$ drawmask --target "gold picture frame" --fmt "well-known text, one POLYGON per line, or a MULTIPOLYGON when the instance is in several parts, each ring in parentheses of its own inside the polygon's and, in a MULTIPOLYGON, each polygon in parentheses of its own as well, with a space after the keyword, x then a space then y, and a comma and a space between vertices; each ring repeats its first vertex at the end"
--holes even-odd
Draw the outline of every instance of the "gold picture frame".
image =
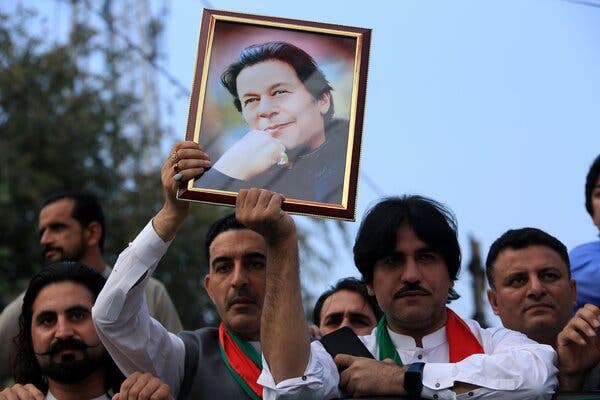
POLYGON ((370 42, 370 29, 205 9, 202 18, 186 131, 186 140, 198 142, 211 158, 214 166, 203 175, 191 180, 178 193, 179 199, 234 206, 237 193, 244 187, 261 187, 282 193, 285 197, 283 209, 293 213, 350 220, 355 220, 356 198, 370 42))

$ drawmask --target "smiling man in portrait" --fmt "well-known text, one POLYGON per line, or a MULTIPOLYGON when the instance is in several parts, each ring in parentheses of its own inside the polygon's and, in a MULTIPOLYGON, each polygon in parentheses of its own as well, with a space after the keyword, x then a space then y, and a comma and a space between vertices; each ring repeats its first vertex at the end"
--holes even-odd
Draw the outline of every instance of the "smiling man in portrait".
POLYGON ((226 150, 200 180, 195 181, 196 187, 233 191, 253 187, 267 188, 288 197, 317 202, 340 203, 342 197, 348 133, 348 121, 333 118, 334 106, 331 93, 333 89, 312 57, 303 50, 287 42, 270 42, 250 46, 244 49, 237 60, 228 66, 221 76, 221 82, 233 97, 235 107, 240 112, 250 130, 226 150))

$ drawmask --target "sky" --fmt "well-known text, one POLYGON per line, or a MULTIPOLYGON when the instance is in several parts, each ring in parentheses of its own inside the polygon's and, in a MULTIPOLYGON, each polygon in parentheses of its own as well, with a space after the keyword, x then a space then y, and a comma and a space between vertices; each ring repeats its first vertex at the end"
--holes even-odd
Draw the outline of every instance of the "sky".
MULTIPOLYGON (((204 7, 223 10, 338 24, 372 29, 368 78, 357 199, 357 223, 346 223, 352 239, 366 210, 384 195, 417 194, 431 197, 445 204, 456 214, 464 261, 470 259, 468 239, 471 234, 480 241, 484 259, 491 242, 508 229, 529 226, 538 227, 558 237, 569 249, 578 244, 597 239, 597 232, 584 208, 584 179, 591 162, 600 152, 600 1, 519 0, 434 2, 430 1, 379 1, 323 0, 285 1, 176 0, 153 3, 155 10, 167 3, 168 12, 162 50, 166 56, 161 65, 186 87, 191 87, 201 16, 204 7)), ((183 139, 189 100, 161 77, 160 84, 161 95, 173 102, 162 118, 171 126, 177 139, 183 139)), ((358 274, 352 262, 351 246, 338 242, 335 268, 312 283, 316 294, 338 278, 358 274)), ((464 271, 455 288, 464 296, 451 306, 467 318, 473 311, 469 274, 464 271)), ((69 21, 59 9, 68 7, 66 2, 39 0, 18 2, 46 8, 51 16, 62 15, 62 25, 69 21)), ((488 321, 495 325, 500 323, 488 310, 488 321)))

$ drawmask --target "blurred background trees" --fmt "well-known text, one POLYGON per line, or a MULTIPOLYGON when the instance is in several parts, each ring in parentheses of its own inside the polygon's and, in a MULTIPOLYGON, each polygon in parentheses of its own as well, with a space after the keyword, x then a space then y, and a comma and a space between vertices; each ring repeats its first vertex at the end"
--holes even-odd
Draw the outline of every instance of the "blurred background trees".
MULTIPOLYGON (((81 188, 99 196, 107 217, 105 260, 112 264, 121 250, 130 242, 163 203, 159 169, 171 145, 180 138, 161 122, 164 118, 156 80, 158 72, 169 80, 168 72, 159 68, 161 19, 137 9, 137 16, 126 14, 111 1, 97 2, 103 7, 96 9, 88 1, 72 1, 69 37, 63 42, 52 42, 39 27, 43 25, 42 17, 34 11, 17 7, 14 13, 0 15, 0 309, 25 287, 29 279, 43 265, 37 231, 37 217, 41 201, 53 191, 65 188, 81 188), (116 26, 133 28, 126 32, 116 26)), ((231 208, 194 204, 184 226, 157 270, 157 277, 165 283, 177 307, 186 329, 216 323, 216 314, 203 288, 203 277, 207 270, 203 238, 210 223, 219 216, 232 212, 231 208)), ((340 232, 341 223, 319 223, 305 217, 301 224, 302 256, 309 278, 321 274, 333 255, 320 253, 310 237, 316 226, 321 242, 340 232)), ((304 296, 310 303, 313 294, 308 290, 304 296)))

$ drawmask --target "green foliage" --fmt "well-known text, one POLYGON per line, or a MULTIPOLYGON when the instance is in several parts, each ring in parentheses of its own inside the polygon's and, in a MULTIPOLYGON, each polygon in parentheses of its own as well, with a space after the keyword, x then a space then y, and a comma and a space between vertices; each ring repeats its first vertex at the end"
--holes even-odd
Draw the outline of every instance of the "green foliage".
MULTIPOLYGON (((101 39, 94 28, 78 25, 65 43, 48 44, 43 37, 32 35, 26 27, 36 26, 39 19, 34 13, 21 10, 15 15, 0 17, 0 308, 24 288, 30 278, 41 266, 41 255, 37 232, 37 217, 41 203, 46 196, 59 189, 80 188, 93 193, 101 200, 107 219, 104 259, 112 265, 120 252, 137 234, 162 205, 162 193, 159 170, 166 154, 159 154, 167 135, 159 125, 150 130, 144 127, 140 97, 119 80, 135 55, 125 46, 101 39)), ((217 323, 217 316, 203 288, 203 278, 208 270, 203 239, 208 226, 219 216, 232 212, 231 208, 194 204, 184 225, 157 269, 156 275, 167 287, 187 329, 217 323)), ((335 248, 331 238, 344 230, 341 223, 315 221, 305 218, 299 230, 303 275, 316 279, 324 279, 323 274, 335 254, 318 252, 316 243, 329 249, 335 248), (315 239, 315 227, 320 237, 315 239)), ((311 313, 313 293, 304 291, 307 312, 311 313)))
POLYGON ((11 280, 30 277, 37 269, 40 261, 36 234, 37 212, 40 201, 51 192, 60 188, 75 187, 87 189, 104 199, 112 199, 124 182, 124 177, 119 172, 119 167, 140 153, 121 133, 130 116, 136 112, 134 99, 130 94, 122 92, 107 92, 102 77, 85 72, 79 67, 73 53, 78 50, 87 51, 85 41, 80 40, 63 45, 56 45, 46 50, 42 49, 42 39, 27 36, 24 25, 35 17, 29 13, 19 13, 16 23, 4 16, 0 20, 0 47, 2 54, 0 65, 0 161, 2 168, 0 195, 0 212, 1 228, 0 263, 4 276, 11 280))
MULTIPOLYGON (((111 263, 128 242, 132 240, 162 203, 159 169, 163 159, 148 159, 160 145, 161 128, 154 132, 141 132, 141 104, 135 94, 120 87, 114 80, 124 56, 115 55, 115 49, 104 48, 93 29, 79 25, 66 43, 47 46, 41 38, 33 36, 24 28, 38 21, 34 13, 21 10, 15 18, 0 15, 0 259, 0 306, 8 302, 40 267, 42 261, 37 234, 37 216, 41 202, 51 192, 65 188, 81 188, 97 195, 103 205, 107 219, 105 259, 111 263), (102 60, 108 72, 94 72, 80 66, 90 57, 102 60)), ((216 207, 195 208, 180 236, 158 270, 158 278, 165 282, 188 328, 214 321, 214 314, 202 311, 208 301, 202 289, 201 271, 205 270, 204 252, 195 239, 202 237, 203 228, 218 212, 216 207)))

